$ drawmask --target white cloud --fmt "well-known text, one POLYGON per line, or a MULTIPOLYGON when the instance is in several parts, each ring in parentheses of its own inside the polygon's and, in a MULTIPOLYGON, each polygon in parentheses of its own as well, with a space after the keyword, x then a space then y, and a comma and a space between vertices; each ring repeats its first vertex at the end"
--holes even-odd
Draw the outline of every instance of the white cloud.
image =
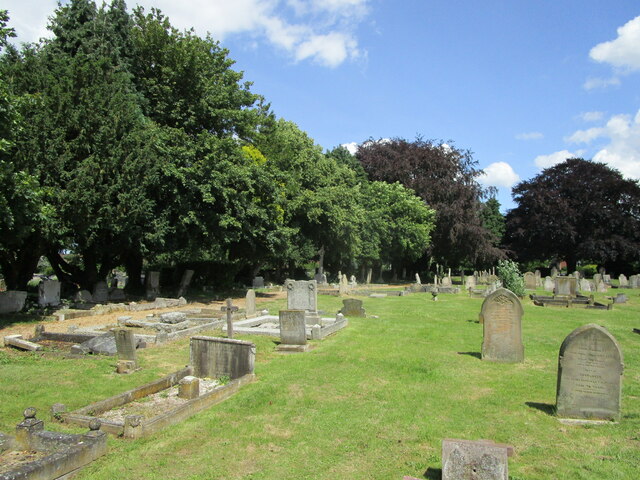
POLYGON ((542 169, 548 168, 560 163, 561 163, 570 158, 580 157, 580 152, 572 153, 566 150, 562 150, 546 155, 541 155, 537 156, 534 160, 535 165, 539 168, 542 169))
POLYGON ((579 115, 578 118, 585 122, 594 122, 598 121, 602 119, 604 115, 604 113, 599 111, 592 111, 590 112, 584 112, 579 115))
POLYGON ((540 132, 527 132, 523 133, 517 134, 515 138, 519 140, 535 140, 544 138, 544 135, 540 132))
POLYGON ((357 142, 351 142, 349 143, 341 144, 342 147, 346 149, 353 155, 355 155, 359 145, 357 142))
POLYGON ((8 26, 15 29, 17 36, 13 41, 18 43, 35 42, 40 38, 50 36, 50 32, 46 28, 48 21, 48 17, 53 13, 57 6, 56 0, 4 0, 0 8, 8 10, 9 16, 9 22, 8 26))
POLYGON ((495 162, 484 168, 484 174, 478 177, 478 181, 484 185, 489 186, 510 188, 521 180, 519 176, 507 162, 495 162))
POLYGON ((298 45, 295 55, 297 60, 303 60, 308 58, 312 58, 318 63, 333 68, 338 66, 350 56, 359 57, 356 41, 348 35, 340 33, 334 32, 326 35, 314 35, 306 41, 298 45))
POLYGON ((617 68, 630 71, 636 70, 640 70, 640 15, 617 29, 618 37, 611 41, 601 43, 592 48, 589 54, 591 58, 599 62, 607 63, 617 68))
POLYGON ((581 143, 588 144, 597 139, 606 139, 606 145, 600 146, 592 160, 605 163, 618 170, 627 177, 640 179, 640 110, 634 116, 622 114, 612 116, 604 126, 591 128, 586 130, 579 130, 573 133, 567 140, 573 143, 581 143))
POLYGON ((621 82, 619 78, 615 76, 607 79, 606 78, 592 77, 588 78, 583 85, 583 88, 587 90, 591 90, 599 88, 606 88, 610 86, 619 86, 621 82))

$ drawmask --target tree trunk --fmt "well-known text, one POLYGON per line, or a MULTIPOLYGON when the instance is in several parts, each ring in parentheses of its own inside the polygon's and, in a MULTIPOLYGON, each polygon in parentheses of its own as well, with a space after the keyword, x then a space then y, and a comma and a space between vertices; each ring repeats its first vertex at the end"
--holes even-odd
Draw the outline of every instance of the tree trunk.
POLYGON ((41 239, 37 236, 32 236, 25 241, 24 247, 7 254, 3 254, 0 258, 0 268, 3 274, 7 288, 7 290, 26 290, 28 282, 32 279, 39 260, 44 251, 41 239))
POLYGON ((125 292, 136 295, 141 294, 145 291, 141 279, 143 267, 143 255, 136 249, 132 249, 124 254, 122 258, 128 278, 125 287, 125 292))

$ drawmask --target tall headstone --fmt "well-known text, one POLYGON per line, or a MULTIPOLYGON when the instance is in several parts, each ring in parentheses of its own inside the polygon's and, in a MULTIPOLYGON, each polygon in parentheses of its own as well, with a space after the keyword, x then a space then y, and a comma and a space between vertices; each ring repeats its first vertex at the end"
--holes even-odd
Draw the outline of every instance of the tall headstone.
POLYGON ((616 420, 620 419, 622 379, 624 365, 622 353, 617 341, 605 328, 595 324, 588 324, 576 329, 567 336, 560 347, 558 366, 556 408, 558 416, 564 418, 602 420, 616 420))
POLYGON ((185 270, 182 276, 177 295, 177 297, 183 297, 187 292, 193 276, 195 272, 192 270, 185 270))
POLYGON ((417 285, 421 285, 421 279, 418 273, 416 273, 415 276, 415 282, 417 285))
POLYGON ((41 306, 56 306, 60 305, 60 289, 61 285, 59 281, 55 280, 45 280, 40 282, 38 286, 38 304, 41 306))
POLYGON ((104 303, 108 302, 108 296, 109 292, 108 289, 107 282, 103 280, 99 280, 101 281, 96 282, 94 286, 93 292, 92 294, 93 302, 98 303, 104 303))
POLYGON ((546 276, 545 278, 543 287, 545 291, 553 291, 555 286, 554 282, 550 276, 546 276))
POLYGON ((532 272, 527 272, 525 273, 524 274, 524 279, 525 287, 526 289, 535 290, 537 287, 535 274, 532 272))
POLYGON ((554 280, 555 284, 554 289, 554 293, 557 295, 563 295, 575 297, 577 293, 577 279, 573 277, 563 277, 557 276, 554 280))
POLYGON ((339 276, 339 294, 341 295, 345 294, 349 291, 349 287, 347 279, 346 274, 342 274, 344 275, 339 276))
POLYGON ((149 271, 146 276, 146 296, 147 300, 155 300, 155 298, 159 296, 160 292, 160 272, 154 271, 149 271))
POLYGON ((602 282, 602 275, 601 273, 597 273, 593 275, 593 280, 596 285, 601 282, 602 282))
POLYGON ((522 341, 522 317, 524 312, 519 299, 513 292, 504 288, 499 288, 485 298, 483 302, 480 315, 484 328, 482 350, 482 360, 511 363, 524 361, 524 347, 522 341))
POLYGON ((472 275, 470 276, 466 276, 465 279, 465 288, 467 289, 472 288, 476 288, 476 277, 472 275))
POLYGON ((628 280, 628 284, 629 288, 638 288, 638 287, 640 283, 640 276, 638 275, 631 275, 628 280))
POLYGON ((254 289, 248 289, 245 299, 245 313, 247 317, 251 317, 256 315, 256 298, 254 289))
POLYGON ((534 273, 537 287, 543 287, 541 274, 540 270, 536 269, 534 273))
POLYGON ((233 339, 202 336, 195 336, 190 338, 190 362, 194 369, 194 375, 201 378, 205 377, 216 378, 227 376, 232 380, 254 372, 255 355, 256 351, 255 343, 233 339))
POLYGON ((488 441, 473 441, 454 439, 444 439, 442 443, 442 480, 508 480, 508 457, 510 446, 498 444, 488 441))
POLYGON ((366 284, 371 284, 372 282, 373 270, 370 266, 367 270, 366 280, 366 284))

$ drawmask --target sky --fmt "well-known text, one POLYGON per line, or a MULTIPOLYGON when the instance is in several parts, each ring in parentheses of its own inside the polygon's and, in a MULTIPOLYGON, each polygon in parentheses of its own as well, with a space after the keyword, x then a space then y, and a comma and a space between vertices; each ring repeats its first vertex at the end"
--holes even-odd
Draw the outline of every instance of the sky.
MULTIPOLYGON (((140 0, 127 5, 159 8, 178 29, 193 28, 202 37, 208 32, 224 46, 246 80, 253 82, 252 91, 264 96, 277 116, 294 122, 326 150, 342 144, 352 148, 369 139, 398 138, 413 140, 418 136, 451 144, 459 149, 469 150, 485 173, 480 179, 483 184, 496 187, 503 212, 514 207, 510 190, 518 182, 531 179, 545 168, 575 156, 607 163, 629 178, 640 179, 640 2, 635 0, 260 0, 140 0)), ((47 18, 56 10, 56 0, 3 0, 1 8, 9 10, 10 25, 16 29, 18 42, 30 42, 47 35, 47 18)))

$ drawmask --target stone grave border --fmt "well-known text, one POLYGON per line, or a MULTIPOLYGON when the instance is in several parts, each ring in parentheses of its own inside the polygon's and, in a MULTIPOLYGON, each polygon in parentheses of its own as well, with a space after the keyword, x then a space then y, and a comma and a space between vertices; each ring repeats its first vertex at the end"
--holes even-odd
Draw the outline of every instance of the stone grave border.
MULTIPOLYGON (((280 337, 280 332, 279 328, 256 328, 255 326, 264 323, 279 323, 279 316, 269 315, 265 315, 255 318, 234 322, 233 327, 234 333, 243 334, 272 336, 275 337, 280 337)), ((314 326, 307 325, 306 328, 307 339, 314 340, 321 340, 347 326, 349 321, 345 318, 337 319, 322 317, 319 329, 314 326)), ((226 325, 223 325, 223 332, 226 332, 226 325)))
POLYGON ((83 426, 88 426, 92 420, 100 420, 102 430, 115 436, 134 439, 149 436, 168 426, 176 424, 203 410, 223 401, 237 392, 241 387, 255 381, 255 374, 247 374, 164 413, 160 414, 148 419, 141 419, 137 415, 127 416, 123 422, 101 419, 99 415, 111 409, 118 408, 136 400, 172 387, 178 384, 180 380, 187 376, 193 376, 194 368, 189 366, 158 380, 94 403, 72 412, 65 412, 63 404, 55 404, 52 408, 52 417, 61 422, 83 426))

